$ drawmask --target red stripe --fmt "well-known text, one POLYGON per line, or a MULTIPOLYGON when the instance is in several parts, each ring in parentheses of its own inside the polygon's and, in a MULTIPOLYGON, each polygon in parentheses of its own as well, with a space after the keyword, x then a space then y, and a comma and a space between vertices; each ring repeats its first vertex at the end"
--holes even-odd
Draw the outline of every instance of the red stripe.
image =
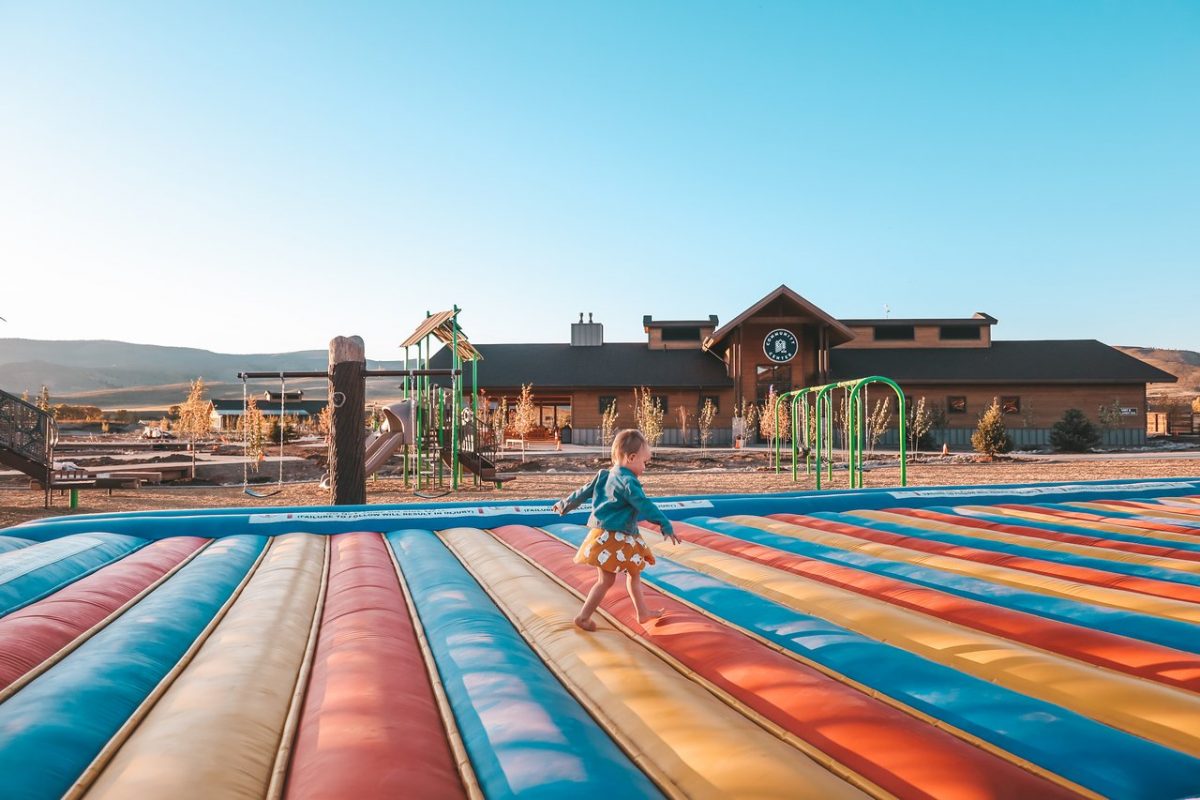
POLYGON ((354 533, 332 536, 326 599, 311 671, 292 756, 286 792, 287 798, 346 798, 356 800, 377 797, 451 798, 465 796, 408 609, 392 561, 380 534, 354 533))
POLYGON ((819 530, 917 551, 941 555, 971 562, 988 564, 1109 588, 1120 589, 1147 595, 1191 602, 1200 603, 1200 587, 1103 571, 1099 569, 1039 560, 1031 558, 924 539, 919 536, 897 534, 803 515, 777 514, 769 518, 819 530))
MULTIPOLYGON (((1076 795, 888 705, 879 702, 697 611, 646 585, 646 601, 653 607, 666 608, 667 615, 645 628, 638 623, 632 604, 625 591, 610 591, 602 606, 635 633, 658 647, 741 702, 893 794, 908 798, 1056 798, 1076 795)), ((494 530, 495 535, 584 594, 595 580, 595 569, 572 563, 574 549, 527 526, 507 526, 494 530)), ((690 540, 695 528, 677 523, 690 540)))
POLYGON ((1177 513, 1188 516, 1200 516, 1200 506, 1170 505, 1163 503, 1156 503, 1114 500, 1105 500, 1105 505, 1115 505, 1145 512, 1154 517, 1155 512, 1172 513, 1177 513))
POLYGON ((0 619, 0 690, 7 687, 120 608, 206 543, 209 539, 194 537, 173 537, 151 543, 118 561, 67 586, 42 600, 0 619))
POLYGON ((888 602, 963 626, 1142 678, 1200 692, 1200 656, 1081 626, 1060 622, 915 585, 899 580, 800 556, 691 526, 686 526, 686 541, 888 602))
POLYGON ((1155 545, 1112 540, 1096 536, 1045 530, 1020 525, 1000 523, 923 509, 894 508, 885 510, 893 514, 943 522, 963 527, 988 530, 1039 539, 1069 543, 1183 560, 1200 561, 1200 552, 1155 545))

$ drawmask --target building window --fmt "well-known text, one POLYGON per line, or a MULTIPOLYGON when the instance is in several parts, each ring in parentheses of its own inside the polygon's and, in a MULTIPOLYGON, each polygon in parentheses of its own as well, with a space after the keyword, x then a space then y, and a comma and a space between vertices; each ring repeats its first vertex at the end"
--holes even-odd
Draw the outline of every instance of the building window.
POLYGON ((947 414, 963 414, 967 413, 967 398, 964 396, 949 396, 947 399, 947 414))
POLYGON ((601 415, 605 414, 608 410, 617 400, 616 396, 604 395, 599 395, 599 412, 601 415))
POLYGON ((911 325, 897 325, 895 326, 876 326, 874 329, 874 341, 911 341, 915 339, 915 327, 911 325))
POLYGON ((652 400, 658 403, 665 415, 669 410, 667 395, 653 395, 652 400))
POLYGON ((1020 396, 1002 396, 1000 399, 1000 405, 1002 412, 1007 415, 1012 414, 1019 414, 1021 409, 1020 396))
POLYGON ((699 327, 671 327, 671 328, 661 328, 662 341, 667 342, 696 342, 700 340, 700 331, 699 327))
POLYGON ((718 414, 720 413, 720 399, 719 395, 700 395, 697 412, 702 411, 706 402, 711 402, 714 412, 718 414))
POLYGON ((979 340, 981 337, 981 327, 977 325, 945 325, 939 327, 939 338, 943 340, 979 340))
POLYGON ((756 390, 757 402, 762 403, 769 395, 772 386, 777 395, 792 390, 791 377, 791 365, 784 365, 761 365, 756 368, 756 390))

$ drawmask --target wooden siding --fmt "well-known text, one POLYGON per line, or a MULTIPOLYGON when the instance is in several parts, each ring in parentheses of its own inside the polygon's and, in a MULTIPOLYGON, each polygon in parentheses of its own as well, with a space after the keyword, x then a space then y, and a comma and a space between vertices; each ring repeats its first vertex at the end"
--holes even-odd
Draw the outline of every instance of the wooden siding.
POLYGON ((879 341, 874 340, 874 326, 854 326, 850 328, 856 335, 856 339, 838 346, 839 349, 860 349, 865 348, 882 349, 923 348, 985 348, 990 346, 991 327, 987 325, 980 326, 981 339, 975 340, 942 340, 939 334, 941 325, 915 325, 914 339, 894 341, 887 340, 879 341))

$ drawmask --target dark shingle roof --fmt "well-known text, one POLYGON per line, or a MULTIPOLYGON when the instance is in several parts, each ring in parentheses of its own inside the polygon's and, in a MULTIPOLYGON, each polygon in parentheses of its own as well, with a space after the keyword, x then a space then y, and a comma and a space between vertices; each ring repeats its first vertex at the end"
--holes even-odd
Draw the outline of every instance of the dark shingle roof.
MULTIPOLYGON (((284 404, 285 414, 291 414, 315 416, 321 413, 328 402, 327 400, 297 400, 287 399, 284 404)), ((243 400, 239 398, 215 398, 211 401, 216 412, 235 412, 239 414, 244 410, 243 400)), ((277 397, 274 401, 255 396, 260 411, 267 415, 279 413, 280 404, 277 397)))
POLYGON ((1095 340, 1042 340, 1038 341, 993 341, 990 347, 952 348, 890 348, 832 349, 830 356, 833 376, 837 381, 879 374, 901 382, 964 383, 1137 383, 1177 381, 1174 376, 1095 340))
MULTIPOLYGON (((682 349, 650 350, 645 343, 608 343, 598 346, 572 346, 568 344, 476 344, 484 359, 477 364, 480 387, 516 387, 526 382, 542 388, 563 387, 591 388, 644 386, 654 387, 732 387, 722 362, 712 354, 703 351, 682 349)), ((449 368, 449 352, 443 348, 434 355, 429 365, 433 368, 449 368)), ((470 389, 471 367, 467 364, 464 371, 464 386, 470 389)))

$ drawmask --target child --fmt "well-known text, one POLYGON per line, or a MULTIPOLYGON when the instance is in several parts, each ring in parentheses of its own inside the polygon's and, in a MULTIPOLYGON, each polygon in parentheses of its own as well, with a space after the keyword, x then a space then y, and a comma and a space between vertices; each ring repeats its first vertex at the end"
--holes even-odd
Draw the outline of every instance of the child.
POLYGON ((649 546, 643 541, 637 524, 639 516, 659 525, 664 538, 679 543, 670 521, 646 496, 638 480, 652 456, 651 446, 638 430, 628 429, 617 433, 612 445, 612 469, 601 469, 591 481, 554 505, 553 510, 562 516, 589 498, 593 499, 593 510, 588 520, 589 532, 574 559, 576 563, 594 565, 597 569, 597 579, 574 623, 583 630, 594 631, 597 625, 590 618, 614 582, 618 571, 626 571, 628 592, 634 604, 639 622, 644 623, 662 615, 663 609, 648 609, 644 600, 640 573, 646 564, 654 564, 654 557, 649 546))

